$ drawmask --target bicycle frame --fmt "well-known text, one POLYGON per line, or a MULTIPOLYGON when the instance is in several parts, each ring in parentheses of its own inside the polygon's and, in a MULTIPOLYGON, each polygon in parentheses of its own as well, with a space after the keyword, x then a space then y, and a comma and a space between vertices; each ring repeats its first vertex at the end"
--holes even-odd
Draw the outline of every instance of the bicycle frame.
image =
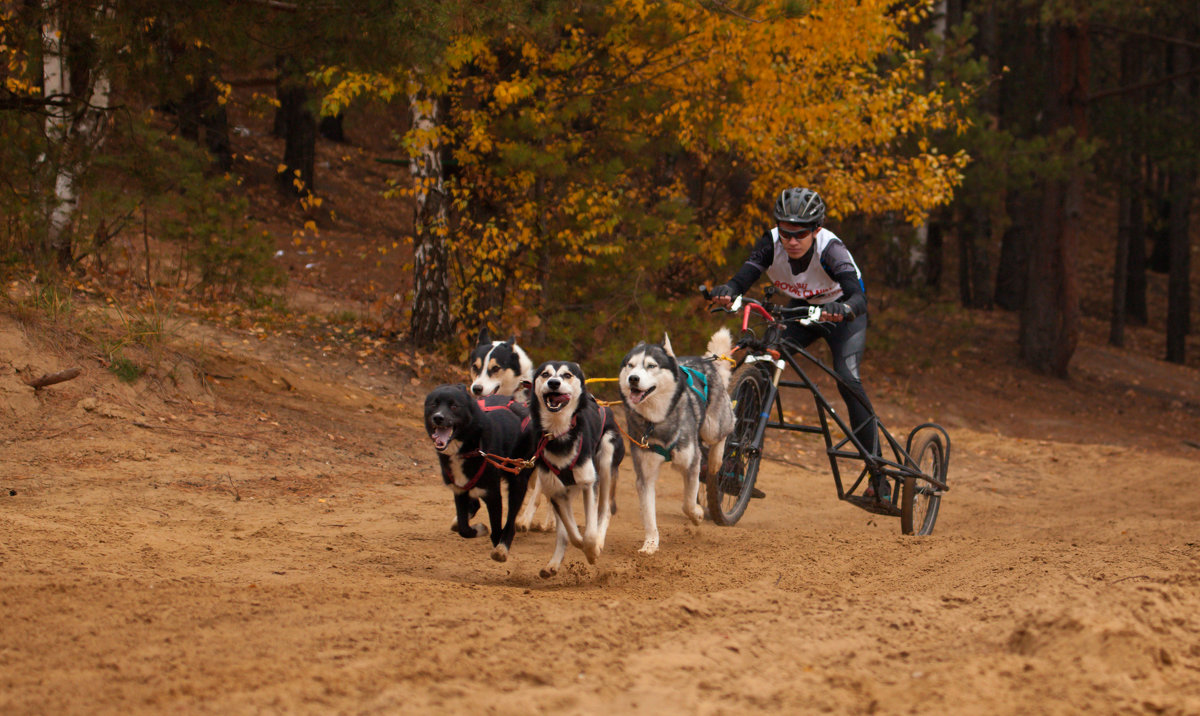
POLYGON ((767 428, 823 435, 839 499, 873 511, 882 508, 890 514, 896 509, 893 503, 877 502, 855 494, 868 475, 901 481, 910 476, 926 482, 939 491, 948 490, 948 485, 921 471, 909 454, 913 435, 924 428, 940 431, 948 447, 949 437, 945 430, 935 423, 924 423, 913 430, 902 447, 875 414, 876 432, 882 435, 891 451, 894 459, 886 458, 881 445, 880 455, 873 455, 859 440, 853 428, 836 411, 794 356, 799 355, 818 367, 841 385, 846 384, 838 374, 810 353, 781 336, 788 322, 778 318, 758 303, 745 303, 742 322, 743 336, 736 347, 751 349, 759 345, 758 350, 749 350, 741 364, 765 362, 770 366, 770 384, 764 409, 755 432, 754 445, 761 445, 767 428), (800 388, 812 393, 820 425, 787 422, 783 412, 780 388, 800 388), (752 313, 761 314, 767 321, 767 333, 762 341, 746 341, 752 313), (863 461, 863 468, 850 486, 846 489, 839 463, 842 459, 863 461), (830 418, 846 436, 835 444, 830 428, 830 418), (783 375, 789 366, 800 380, 784 380, 783 375), (773 421, 770 415, 773 404, 778 418, 773 421))

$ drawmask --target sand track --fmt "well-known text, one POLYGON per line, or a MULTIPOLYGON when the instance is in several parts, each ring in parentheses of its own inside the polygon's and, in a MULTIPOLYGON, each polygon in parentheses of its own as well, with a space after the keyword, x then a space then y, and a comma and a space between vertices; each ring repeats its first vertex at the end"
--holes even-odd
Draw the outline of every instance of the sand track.
MULTIPOLYGON (((897 523, 840 503, 809 442, 775 440, 771 451, 788 462, 766 461, 759 483, 767 493, 735 528, 690 525, 680 512, 680 480, 666 471, 659 489, 660 552, 644 558, 631 465, 622 466, 617 515, 603 557, 591 568, 574 549, 558 577, 545 581, 536 574, 553 549, 549 534, 518 535, 509 563, 493 563, 487 539, 466 541, 446 529, 454 511, 420 427, 419 400, 431 385, 383 374, 378 367, 312 360, 293 346, 195 336, 217 381, 203 393, 113 387, 95 375, 46 389, 35 402, 10 400, 0 456, 0 712, 22 713, 783 713, 1200 713, 1200 492, 1195 486, 1200 450, 1162 448, 1127 423, 1119 439, 1090 428, 1085 418, 1052 405, 1037 418, 1077 427, 1075 439, 1047 430, 956 425, 950 491, 933 537, 903 538, 897 523)), ((876 401, 890 426, 905 427, 938 408, 922 394, 890 391, 882 379, 876 401)), ((37 353, 6 323, 6 347, 26 355, 37 353)), ((993 396, 978 415, 1015 413, 993 396)))

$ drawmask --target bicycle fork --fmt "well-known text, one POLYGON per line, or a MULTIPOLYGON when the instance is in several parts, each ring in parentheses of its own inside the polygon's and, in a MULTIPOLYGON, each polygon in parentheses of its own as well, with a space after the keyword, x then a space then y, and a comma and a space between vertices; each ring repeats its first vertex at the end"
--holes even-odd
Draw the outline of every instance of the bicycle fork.
POLYGON ((770 365, 770 384, 760 412, 752 443, 753 449, 761 455, 766 430, 770 421, 771 409, 775 404, 779 389, 779 384, 786 367, 784 360, 767 354, 759 354, 745 357, 744 363, 752 363, 765 362, 770 365))

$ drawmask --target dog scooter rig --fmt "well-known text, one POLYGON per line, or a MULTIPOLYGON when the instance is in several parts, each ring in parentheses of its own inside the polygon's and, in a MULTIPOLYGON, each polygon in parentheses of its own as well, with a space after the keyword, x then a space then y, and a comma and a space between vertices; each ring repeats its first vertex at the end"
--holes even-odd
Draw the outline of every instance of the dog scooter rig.
MULTIPOLYGON (((714 522, 730 526, 740 519, 749 502, 762 457, 767 429, 822 435, 839 499, 874 513, 899 517, 903 534, 931 535, 947 485, 950 445, 949 434, 937 423, 924 423, 913 428, 902 445, 875 415, 881 455, 872 454, 856 437, 855 427, 844 421, 805 370, 814 366, 842 384, 842 379, 825 363, 784 337, 786 326, 793 321, 806 325, 819 322, 821 310, 818 306, 786 307, 738 295, 728 307, 711 310, 742 314, 742 333, 732 353, 740 358, 730 389, 735 415, 735 427, 728 439, 717 477, 707 485, 708 505, 714 522), (784 417, 782 388, 809 391, 816 407, 817 425, 791 422, 784 417), (891 488, 888 497, 865 494, 868 485, 886 480, 891 488), (842 478, 842 467, 851 464, 859 472, 847 488, 842 478), (834 425, 844 437, 835 441, 834 425)), ((698 289, 707 301, 712 298, 706 285, 698 289)), ((775 291, 769 287, 765 293, 768 301, 775 291)))

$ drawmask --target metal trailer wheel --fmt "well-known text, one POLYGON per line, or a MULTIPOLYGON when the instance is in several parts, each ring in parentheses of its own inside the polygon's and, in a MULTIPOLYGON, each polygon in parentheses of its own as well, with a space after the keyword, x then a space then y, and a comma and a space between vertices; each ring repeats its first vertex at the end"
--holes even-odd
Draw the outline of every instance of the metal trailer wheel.
MULTIPOLYGON (((901 529, 905 535, 930 535, 933 531, 940 505, 941 491, 929 483, 909 474, 903 480, 901 500, 901 529)), ((946 484, 948 458, 942 436, 936 432, 928 431, 913 444, 910 454, 918 471, 946 484)))

